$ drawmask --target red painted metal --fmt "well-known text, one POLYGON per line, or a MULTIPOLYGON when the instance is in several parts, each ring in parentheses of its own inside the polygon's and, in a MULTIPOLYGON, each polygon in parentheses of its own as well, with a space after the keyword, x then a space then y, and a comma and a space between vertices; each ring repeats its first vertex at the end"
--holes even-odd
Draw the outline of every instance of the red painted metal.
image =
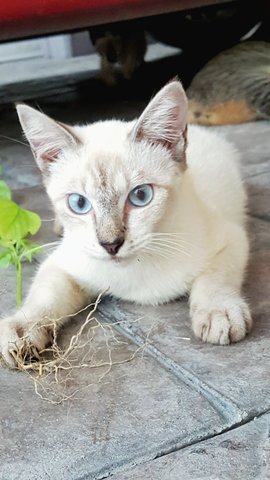
POLYGON ((5 40, 60 32, 83 28, 93 25, 125 20, 181 10, 209 4, 220 3, 221 0, 0 0, 0 40, 5 40))

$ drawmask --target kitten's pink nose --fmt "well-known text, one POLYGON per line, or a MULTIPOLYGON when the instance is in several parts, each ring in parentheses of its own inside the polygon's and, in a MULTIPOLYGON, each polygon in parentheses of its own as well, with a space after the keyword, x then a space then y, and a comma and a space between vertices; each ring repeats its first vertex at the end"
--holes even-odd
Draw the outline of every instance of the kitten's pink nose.
POLYGON ((100 244, 109 254, 113 256, 116 255, 120 248, 123 244, 125 239, 119 238, 112 242, 113 243, 103 242, 101 240, 100 244))

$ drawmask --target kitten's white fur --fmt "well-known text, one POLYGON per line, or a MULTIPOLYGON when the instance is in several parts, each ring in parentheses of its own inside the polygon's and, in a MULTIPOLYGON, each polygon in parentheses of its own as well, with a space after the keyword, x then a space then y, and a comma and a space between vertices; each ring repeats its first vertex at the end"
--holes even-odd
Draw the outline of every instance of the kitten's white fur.
POLYGON ((10 342, 18 341, 21 331, 28 332, 37 348, 43 348, 48 338, 47 328, 30 328, 38 320, 41 326, 45 317, 60 318, 72 314, 104 290, 119 298, 145 304, 155 305, 169 301, 189 292, 192 323, 195 334, 204 341, 225 344, 242 339, 251 327, 251 319, 248 307, 240 292, 248 256, 248 242, 245 230, 245 209, 246 197, 238 168, 238 154, 230 144, 212 132, 197 126, 190 126, 186 134, 187 101, 180 82, 172 82, 164 87, 154 98, 137 121, 127 122, 113 120, 82 127, 67 127, 24 105, 17 106, 21 122, 39 165, 44 174, 46 188, 64 228, 63 242, 40 268, 23 308, 10 318, 1 320, 0 349, 9 362, 10 342), (141 184, 153 184, 154 198, 146 207, 132 207, 127 198, 130 191, 141 184), (76 215, 67 208, 67 193, 79 193, 90 199, 93 208, 87 215, 76 215), (111 243, 120 236, 124 238, 124 242, 116 256, 111 256, 99 242, 111 243))

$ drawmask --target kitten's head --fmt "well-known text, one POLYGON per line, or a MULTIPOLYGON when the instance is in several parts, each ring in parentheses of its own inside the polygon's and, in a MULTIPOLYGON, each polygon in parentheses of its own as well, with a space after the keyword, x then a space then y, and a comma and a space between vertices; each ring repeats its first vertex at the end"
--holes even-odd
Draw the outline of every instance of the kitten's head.
POLYGON ((139 119, 133 122, 125 122, 114 120, 94 123, 87 126, 76 126, 72 127, 56 122, 42 113, 22 104, 17 105, 19 118, 38 165, 43 174, 47 191, 64 228, 64 235, 71 240, 76 248, 80 248, 91 256, 102 259, 123 259, 132 257, 147 249, 153 233, 160 231, 168 213, 168 209, 173 207, 171 197, 174 185, 182 175, 185 165, 187 100, 180 83, 175 81, 166 85, 150 102, 139 119))

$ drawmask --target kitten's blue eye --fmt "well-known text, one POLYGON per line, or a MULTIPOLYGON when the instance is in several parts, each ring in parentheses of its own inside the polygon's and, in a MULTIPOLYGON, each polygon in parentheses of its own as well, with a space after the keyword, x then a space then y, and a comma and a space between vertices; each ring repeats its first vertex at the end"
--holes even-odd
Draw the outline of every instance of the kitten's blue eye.
POLYGON ((153 188, 150 184, 146 184, 144 185, 140 185, 134 188, 129 194, 128 198, 131 204, 138 207, 141 207, 145 206, 151 202, 153 198, 153 188))
POLYGON ((74 213, 79 214, 85 214, 89 212, 91 210, 92 206, 89 200, 85 197, 81 195, 76 193, 73 193, 68 195, 68 204, 70 208, 74 213))

